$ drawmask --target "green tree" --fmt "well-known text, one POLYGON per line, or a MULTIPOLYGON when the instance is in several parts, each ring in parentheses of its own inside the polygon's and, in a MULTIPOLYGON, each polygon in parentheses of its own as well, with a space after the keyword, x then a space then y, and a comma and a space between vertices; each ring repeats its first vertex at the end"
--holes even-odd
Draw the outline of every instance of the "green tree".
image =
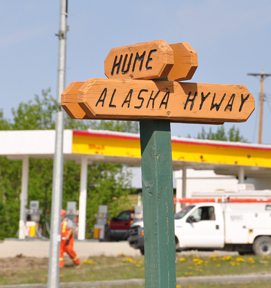
POLYGON ((9 130, 11 129, 11 125, 10 121, 4 118, 4 115, 2 110, 0 108, 0 130, 9 130))
POLYGON ((19 218, 20 208, 19 210, 20 205, 21 179, 21 170, 22 166, 21 161, 11 161, 5 157, 0 157, 0 224, 0 239, 7 237, 15 237, 18 229, 19 218))
POLYGON ((31 100, 26 103, 22 102, 19 105, 18 109, 12 108, 12 113, 13 117, 12 128, 14 130, 33 130, 54 129, 55 127, 54 111, 56 108, 56 102, 50 94, 50 89, 42 90, 42 98, 37 95, 34 96, 34 101, 31 100))
POLYGON ((247 141, 244 137, 240 135, 240 132, 238 128, 235 128, 235 126, 231 127, 226 133, 223 125, 222 125, 218 127, 216 132, 213 132, 211 127, 208 132, 207 134, 203 126, 201 133, 198 133, 197 139, 201 139, 216 140, 223 141, 242 142, 247 142, 247 141))
POLYGON ((138 122, 130 121, 112 121, 114 120, 107 121, 103 120, 101 121, 92 121, 90 124, 91 129, 98 130, 106 130, 122 132, 137 133, 139 132, 139 129, 138 122))
MULTIPOLYGON (((88 166, 87 207, 87 220, 86 235, 90 238, 95 222, 95 213, 98 213, 98 205, 108 205, 109 213, 114 216, 123 209, 131 208, 127 196, 131 192, 130 185, 130 175, 123 170, 123 166, 109 163, 97 163, 88 166)), ((4 157, 0 157, 0 220, 3 225, 0 225, 0 238, 11 237, 16 237, 20 210, 21 174, 22 165, 21 161, 12 161, 4 157)), ((13 117, 12 121, 6 120, 3 115, 2 111, 0 111, 0 130, 24 130, 55 129, 55 110, 58 109, 56 102, 50 94, 50 89, 42 90, 41 96, 35 95, 33 100, 24 103, 20 103, 17 109, 13 108, 12 113, 13 117)), ((47 210, 51 210, 52 190, 53 159, 30 159, 29 166, 28 201, 35 200, 40 201, 40 209, 47 210)), ((103 129, 130 132, 138 132, 137 123, 133 122, 80 120, 71 119, 65 114, 65 129, 72 129, 82 130, 93 129, 103 129)), ((68 201, 78 201, 80 190, 80 166, 74 161, 65 161, 64 165, 63 202, 64 209, 68 201)), ((42 222, 44 223, 47 213, 42 214, 42 222)))

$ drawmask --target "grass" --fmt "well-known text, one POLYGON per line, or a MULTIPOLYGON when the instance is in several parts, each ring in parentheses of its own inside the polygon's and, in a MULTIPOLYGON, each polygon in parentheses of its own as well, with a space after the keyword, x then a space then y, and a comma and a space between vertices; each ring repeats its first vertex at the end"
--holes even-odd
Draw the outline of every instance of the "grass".
MULTIPOLYGON (((194 283, 182 284, 178 284, 177 283, 176 288, 233 288, 231 287, 238 288, 255 288, 256 285, 257 287, 258 288, 270 288, 270 282, 266 281, 258 281, 256 282, 234 283, 194 283)), ((126 285, 124 286, 102 286, 102 288, 112 288, 110 287, 119 288, 145 288, 145 286, 143 285, 126 285)), ((80 288, 82 287, 78 287, 76 288, 80 288)))
MULTIPOLYGON (((219 257, 215 254, 210 257, 205 257, 197 255, 182 256, 182 254, 176 254, 176 273, 177 277, 223 275, 230 275, 264 273, 270 273, 271 261, 271 256, 262 257, 258 256, 227 256, 219 257)), ((75 269, 70 259, 65 258, 65 268, 60 270, 60 282, 77 282, 86 281, 115 280, 137 278, 144 279, 145 273, 144 260, 144 256, 128 257, 122 254, 117 257, 93 257, 83 260, 79 269, 75 269)), ((23 257, 6 258, 0 259, 0 285, 32 283, 46 283, 48 270, 48 258, 37 258, 23 257)), ((191 283, 187 284, 177 284, 177 288, 220 287, 226 288, 232 286, 232 284, 218 283, 191 283)), ((234 287, 241 288, 246 287, 251 288, 256 286, 259 288, 270 287, 270 282, 266 281, 261 282, 243 283, 235 283, 234 287)), ((125 285, 126 288, 140 288, 145 287, 141 285, 125 285)))
POLYGON ((262 273, 270 273, 271 261, 271 257, 269 256, 262 257, 256 256, 225 256, 219 257, 215 254, 210 257, 201 257, 197 255, 186 257, 181 257, 177 258, 176 263, 176 273, 177 277, 195 276, 212 275, 235 275, 239 274, 262 273))

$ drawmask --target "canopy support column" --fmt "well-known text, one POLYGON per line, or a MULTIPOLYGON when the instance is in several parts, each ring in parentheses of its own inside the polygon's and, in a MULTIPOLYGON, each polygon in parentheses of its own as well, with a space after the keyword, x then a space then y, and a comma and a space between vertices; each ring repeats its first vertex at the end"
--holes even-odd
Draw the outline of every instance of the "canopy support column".
POLYGON ((23 158, 22 163, 22 182, 21 186, 20 203, 20 211, 19 230, 19 239, 25 239, 26 237, 26 214, 28 195, 28 185, 29 163, 29 159, 27 156, 23 158))
POLYGON ((81 158, 81 167, 80 186, 79 206, 79 214, 78 233, 78 240, 85 240, 85 236, 86 218, 87 196, 87 169, 88 165, 87 161, 88 161, 86 157, 81 158))
MULTIPOLYGON (((186 198, 186 192, 187 176, 187 171, 186 167, 183 167, 182 170, 182 198, 186 198)), ((182 204, 181 207, 183 208, 185 205, 186 204, 182 204)))
POLYGON ((244 183, 245 175, 244 167, 240 166, 238 172, 238 178, 239 182, 237 183, 241 184, 244 183))

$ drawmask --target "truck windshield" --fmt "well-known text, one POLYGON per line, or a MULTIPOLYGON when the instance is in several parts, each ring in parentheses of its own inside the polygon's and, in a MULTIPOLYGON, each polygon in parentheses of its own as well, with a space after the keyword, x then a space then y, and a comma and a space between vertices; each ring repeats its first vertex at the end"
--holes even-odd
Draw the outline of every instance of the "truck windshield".
POLYGON ((180 219, 184 217, 189 211, 195 207, 195 205, 190 205, 188 206, 187 206, 184 208, 179 212, 174 215, 174 219, 180 219))

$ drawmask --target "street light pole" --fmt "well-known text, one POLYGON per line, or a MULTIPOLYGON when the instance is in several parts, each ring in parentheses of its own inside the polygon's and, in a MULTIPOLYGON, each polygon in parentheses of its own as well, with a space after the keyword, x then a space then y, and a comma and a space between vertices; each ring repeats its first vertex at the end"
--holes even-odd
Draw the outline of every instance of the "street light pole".
POLYGON ((61 94, 65 88, 66 53, 67 15, 68 0, 60 0, 60 27, 59 32, 57 35, 59 39, 59 47, 58 76, 57 99, 56 124, 55 129, 55 150, 54 159, 53 182, 51 218, 50 241, 49 269, 48 274, 48 288, 59 288, 59 253, 61 236, 60 233, 60 212, 62 205, 63 172, 63 141, 64 119, 64 115, 61 106, 61 94))

